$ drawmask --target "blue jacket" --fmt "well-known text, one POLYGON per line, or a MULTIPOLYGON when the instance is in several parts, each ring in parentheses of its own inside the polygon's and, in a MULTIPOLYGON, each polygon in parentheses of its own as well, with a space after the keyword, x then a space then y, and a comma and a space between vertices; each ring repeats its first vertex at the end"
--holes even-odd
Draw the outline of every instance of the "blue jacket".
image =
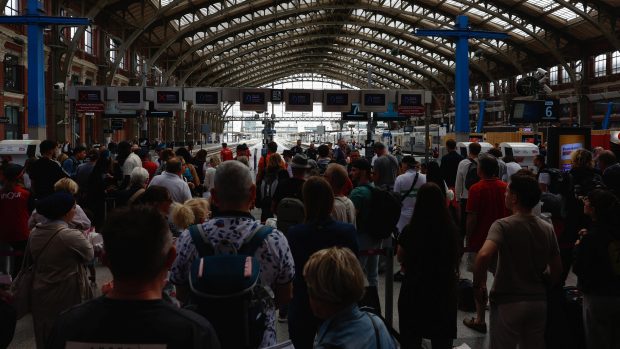
POLYGON ((395 341, 390 334, 382 320, 373 314, 361 311, 358 306, 355 304, 335 314, 333 317, 324 321, 319 330, 315 340, 314 349, 321 349, 336 348, 343 349, 388 349, 397 348, 395 341))

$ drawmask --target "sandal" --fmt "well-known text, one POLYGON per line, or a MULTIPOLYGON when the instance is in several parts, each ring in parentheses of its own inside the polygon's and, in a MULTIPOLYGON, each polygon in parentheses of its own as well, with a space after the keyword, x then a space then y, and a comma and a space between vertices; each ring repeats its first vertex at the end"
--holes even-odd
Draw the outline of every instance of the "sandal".
POLYGON ((486 323, 476 323, 474 317, 470 318, 467 318, 463 319, 463 324, 467 327, 481 333, 487 333, 487 327, 486 323))

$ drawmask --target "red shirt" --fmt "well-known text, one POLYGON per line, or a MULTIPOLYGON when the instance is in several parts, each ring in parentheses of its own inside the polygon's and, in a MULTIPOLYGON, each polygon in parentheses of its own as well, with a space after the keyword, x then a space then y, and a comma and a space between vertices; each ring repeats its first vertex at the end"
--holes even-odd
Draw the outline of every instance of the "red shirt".
POLYGON ((149 161, 143 161, 142 164, 142 166, 146 169, 149 174, 149 178, 152 179, 156 172, 158 168, 158 166, 155 162, 149 161))
POLYGON ((507 184, 498 178, 481 180, 470 187, 466 210, 468 212, 476 213, 477 220, 476 228, 468 240, 467 245, 467 250, 471 252, 478 252, 486 240, 490 226, 498 219, 508 216, 510 213, 505 206, 505 193, 507 184))
POLYGON ((29 232, 28 225, 28 221, 30 214, 29 208, 30 192, 21 186, 16 186, 10 191, 4 190, 0 191, 0 220, 2 227, 0 230, 0 242, 18 242, 28 240, 29 232))
POLYGON ((232 151, 228 148, 223 148, 220 153, 220 156, 222 161, 233 160, 233 155, 232 151))

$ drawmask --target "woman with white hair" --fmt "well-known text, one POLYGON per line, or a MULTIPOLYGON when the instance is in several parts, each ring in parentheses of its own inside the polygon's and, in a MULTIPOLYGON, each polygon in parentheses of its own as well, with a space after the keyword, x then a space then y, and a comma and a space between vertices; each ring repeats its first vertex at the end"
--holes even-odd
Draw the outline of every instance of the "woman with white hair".
POLYGON ((130 175, 130 180, 128 188, 117 192, 116 197, 116 207, 122 207, 120 206, 130 205, 144 192, 149 180, 149 174, 147 170, 142 167, 135 167, 132 171, 130 175))

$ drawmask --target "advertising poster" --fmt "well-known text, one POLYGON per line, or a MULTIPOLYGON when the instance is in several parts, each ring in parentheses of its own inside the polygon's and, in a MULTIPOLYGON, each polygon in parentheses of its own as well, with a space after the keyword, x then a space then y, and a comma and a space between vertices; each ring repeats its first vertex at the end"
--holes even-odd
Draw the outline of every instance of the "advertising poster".
POLYGON ((576 150, 584 147, 585 139, 583 135, 559 135, 559 147, 560 169, 563 171, 567 171, 571 169, 571 156, 572 152, 576 150))

